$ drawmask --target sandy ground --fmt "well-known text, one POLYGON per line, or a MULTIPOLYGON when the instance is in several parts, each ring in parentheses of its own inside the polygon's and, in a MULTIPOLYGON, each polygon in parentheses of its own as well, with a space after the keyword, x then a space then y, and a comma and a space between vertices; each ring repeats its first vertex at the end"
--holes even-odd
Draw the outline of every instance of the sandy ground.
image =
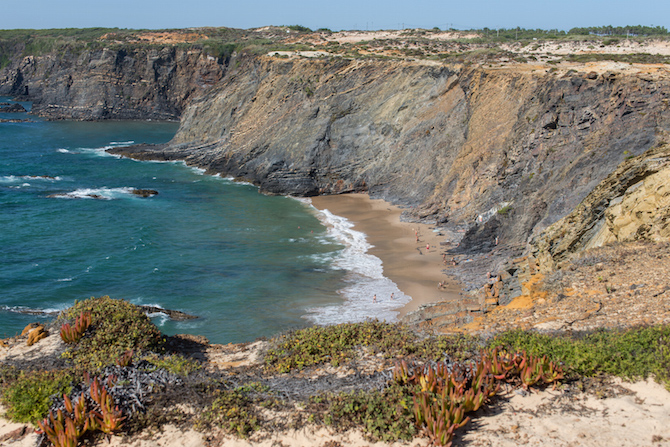
POLYGON ((443 32, 435 32, 431 31, 427 32, 423 30, 403 29, 405 30, 362 31, 344 31, 336 32, 326 36, 324 40, 331 41, 335 41, 341 43, 358 43, 363 41, 378 40, 384 40, 401 39, 418 35, 424 38, 434 40, 445 40, 468 39, 473 39, 480 36, 475 33, 441 31, 443 32))
POLYGON ((603 399, 587 394, 548 390, 524 396, 512 392, 513 396, 488 409, 481 417, 474 418, 465 432, 458 436, 455 446, 492 446, 509 447, 522 445, 535 446, 604 446, 670 446, 670 393, 657 383, 650 381, 641 381, 633 383, 616 383, 612 386, 619 388, 620 395, 603 399))
POLYGON ((382 200, 372 200, 365 194, 346 194, 344 195, 312 197, 312 204, 319 210, 327 209, 332 213, 346 218, 354 224, 354 229, 367 235, 369 244, 375 246, 368 252, 382 260, 384 275, 392 280, 401 291, 413 299, 400 311, 400 316, 417 309, 420 305, 440 301, 458 299, 460 288, 458 284, 446 276, 442 271, 446 268, 442 255, 446 250, 439 243, 446 241, 446 236, 440 236, 434 231, 434 227, 423 224, 400 222, 401 209, 382 200), (438 282, 446 281, 446 287, 438 288, 438 282), (418 231, 418 242, 414 232, 418 231), (430 250, 425 248, 430 244, 430 250))
MULTIPOLYGON (((544 447, 583 446, 587 447, 634 446, 670 446, 670 393, 653 381, 639 381, 632 383, 620 383, 612 385, 617 389, 617 397, 599 398, 593 395, 559 390, 547 390, 524 395, 511 391, 491 406, 473 415, 470 423, 455 436, 454 447, 465 446, 510 447, 522 445, 544 447)), ((427 438, 418 438, 408 442, 386 444, 367 441, 359 431, 337 433, 323 427, 311 426, 298 430, 255 434, 249 439, 240 439, 218 433, 201 433, 192 429, 167 425, 160 431, 146 431, 132 438, 117 436, 100 439, 97 445, 119 447, 205 447, 224 446, 247 447, 297 447, 301 446, 332 447, 350 446, 363 447, 399 446, 424 447, 429 445, 427 438)), ((0 446, 31 447, 36 445, 37 435, 23 424, 14 424, 0 417, 0 446)))

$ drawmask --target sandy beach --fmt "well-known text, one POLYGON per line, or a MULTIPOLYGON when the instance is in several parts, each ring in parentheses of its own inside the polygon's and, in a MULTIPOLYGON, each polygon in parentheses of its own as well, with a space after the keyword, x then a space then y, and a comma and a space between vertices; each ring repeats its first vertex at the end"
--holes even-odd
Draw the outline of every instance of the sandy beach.
POLYGON ((423 304, 441 301, 458 299, 460 290, 458 283, 450 279, 443 271, 449 267, 443 263, 444 247, 439 244, 447 239, 434 231, 434 226, 416 223, 400 222, 402 209, 380 199, 371 199, 365 194, 345 194, 339 195, 312 197, 312 205, 320 210, 326 209, 336 215, 344 217, 354 224, 354 229, 366 234, 368 242, 374 246, 368 253, 381 259, 385 276, 392 280, 402 292, 413 299, 400 310, 400 317, 416 309, 423 304), (446 286, 438 289, 438 282, 445 282, 446 286), (418 232, 418 243, 415 232, 418 232), (430 244, 430 250, 425 248, 430 244))

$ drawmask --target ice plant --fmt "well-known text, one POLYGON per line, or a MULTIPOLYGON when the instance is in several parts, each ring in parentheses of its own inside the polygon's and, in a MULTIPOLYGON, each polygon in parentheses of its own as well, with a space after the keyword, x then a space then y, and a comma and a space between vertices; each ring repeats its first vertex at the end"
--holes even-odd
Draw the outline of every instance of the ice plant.
MULTIPOLYGON (((118 406, 114 406, 114 400, 96 376, 91 380, 89 375, 85 373, 85 383, 89 386, 90 400, 92 401, 90 410, 84 394, 80 395, 75 405, 68 396, 63 395, 65 411, 58 409, 55 414, 50 410, 48 417, 38 423, 40 428, 39 432, 44 434, 51 444, 57 447, 76 447, 80 438, 88 431, 101 431, 108 434, 118 431, 122 428, 125 418, 118 406)), ((113 380, 109 377, 106 384, 111 387, 113 380)))
POLYGON ((520 384, 526 389, 540 382, 547 384, 555 383, 564 376, 560 367, 544 357, 540 358, 529 355, 525 352, 510 354, 496 348, 489 352, 482 352, 479 360, 466 366, 444 362, 422 365, 415 363, 408 363, 404 360, 397 362, 393 372, 393 377, 399 384, 414 387, 414 415, 417 426, 421 427, 435 445, 446 447, 451 446, 454 431, 467 423, 470 419, 464 415, 477 410, 499 391, 501 381, 520 384))
POLYGON ((72 326, 68 323, 64 323, 61 327, 60 334, 62 340, 68 344, 73 344, 78 342, 91 324, 91 312, 82 312, 75 322, 74 326, 72 326))

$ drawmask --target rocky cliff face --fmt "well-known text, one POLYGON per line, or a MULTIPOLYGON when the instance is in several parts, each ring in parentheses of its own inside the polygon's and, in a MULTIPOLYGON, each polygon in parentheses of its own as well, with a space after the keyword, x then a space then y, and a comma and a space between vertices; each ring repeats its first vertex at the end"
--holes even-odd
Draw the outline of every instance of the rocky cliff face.
POLYGON ((167 46, 161 49, 136 47, 87 51, 76 54, 69 52, 17 58, 7 67, 0 71, 0 95, 11 95, 34 101, 32 112, 50 119, 72 119, 87 120, 110 119, 142 119, 177 120, 192 97, 197 96, 219 81, 225 73, 225 65, 220 61, 204 54, 199 50, 167 46))
POLYGON ((188 163, 249 180, 271 193, 310 195, 361 191, 406 206, 411 217, 459 229, 464 236, 458 249, 464 253, 484 253, 501 244, 523 247, 530 238, 568 213, 627 157, 638 155, 655 145, 669 130, 668 96, 670 80, 662 69, 594 66, 547 70, 527 65, 490 69, 420 62, 246 58, 216 86, 192 101, 184 113, 180 129, 172 143, 161 148, 133 149, 126 154, 148 158, 185 159, 188 163))
POLYGON ((669 78, 662 67, 608 63, 550 68, 521 64, 488 68, 481 66, 447 65, 429 61, 349 60, 334 57, 327 60, 241 56, 228 66, 198 50, 167 46, 162 49, 134 47, 17 58, 0 73, 0 94, 25 95, 34 101, 33 112, 51 118, 100 119, 181 119, 180 130, 172 142, 163 147, 123 149, 126 154, 146 158, 181 159, 210 171, 250 180, 269 193, 309 195, 362 191, 407 207, 409 218, 435 222, 462 236, 457 251, 466 255, 489 252, 497 244, 522 250, 530 239, 567 214, 626 158, 637 156, 664 139, 670 127, 668 107, 669 78))
POLYGON ((599 247, 612 242, 655 241, 667 241, 670 237, 670 145, 665 143, 639 156, 625 161, 593 190, 571 213, 551 226, 531 244, 531 252, 537 261, 542 271, 550 271, 573 259, 586 249, 599 247))

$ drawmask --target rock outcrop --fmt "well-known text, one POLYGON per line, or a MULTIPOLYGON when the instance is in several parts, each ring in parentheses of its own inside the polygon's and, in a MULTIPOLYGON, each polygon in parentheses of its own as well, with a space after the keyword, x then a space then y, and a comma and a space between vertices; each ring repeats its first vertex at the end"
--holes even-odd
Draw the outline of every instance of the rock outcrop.
POLYGON ((4 103, 0 103, 0 112, 7 113, 24 113, 28 111, 20 104, 18 103, 12 103, 2 102, 4 103))
POLYGON ((542 235, 532 242, 531 251, 542 271, 550 271, 560 267, 580 254, 583 250, 598 247, 614 242, 651 241, 658 242, 670 240, 670 144, 664 143, 639 156, 626 160, 604 180, 568 215, 548 228, 542 235))
POLYGON ((226 70, 225 62, 204 54, 202 50, 167 46, 160 48, 129 46, 125 48, 109 48, 73 53, 68 50, 63 54, 56 53, 18 58, 0 72, 0 95, 10 95, 33 101, 32 113, 51 119, 99 120, 104 119, 137 119, 178 120, 188 102, 221 80, 226 70))

